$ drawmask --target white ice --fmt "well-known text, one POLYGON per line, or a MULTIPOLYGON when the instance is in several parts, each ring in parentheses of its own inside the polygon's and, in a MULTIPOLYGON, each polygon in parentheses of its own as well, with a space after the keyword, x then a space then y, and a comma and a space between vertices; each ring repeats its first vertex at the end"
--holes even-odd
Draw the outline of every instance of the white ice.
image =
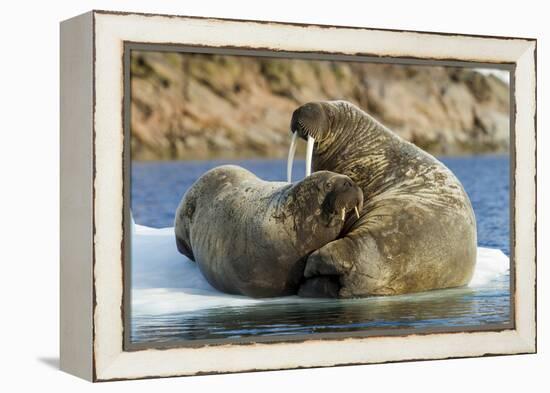
POLYGON ((474 68, 474 71, 487 76, 492 75, 509 85, 510 79, 510 72, 506 70, 497 69, 485 68, 474 68))
MULTIPOLYGON (((302 302, 311 302, 316 300, 299 298, 295 296, 283 298, 258 300, 241 296, 226 295, 212 288, 201 274, 196 264, 179 253, 176 248, 173 228, 156 229, 138 225, 133 225, 131 274, 132 296, 132 314, 137 315, 144 314, 157 315, 192 311, 223 306, 239 306, 255 304, 263 302, 289 303, 302 302)), ((481 287, 493 280, 507 273, 509 269, 509 259, 501 250, 478 247, 478 252, 476 270, 470 285, 472 287, 481 287)))

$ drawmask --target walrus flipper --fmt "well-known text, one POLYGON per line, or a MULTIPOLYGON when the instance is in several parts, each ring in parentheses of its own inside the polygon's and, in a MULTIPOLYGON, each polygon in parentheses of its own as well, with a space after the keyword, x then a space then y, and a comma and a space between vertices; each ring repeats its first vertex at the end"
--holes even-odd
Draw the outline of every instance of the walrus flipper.
POLYGON ((340 250, 345 250, 350 245, 346 244, 342 244, 348 239, 343 238, 331 242, 310 254, 307 260, 304 273, 304 278, 310 278, 318 276, 335 275, 340 275, 346 272, 349 269, 346 269, 345 262, 334 256, 341 254, 340 250))

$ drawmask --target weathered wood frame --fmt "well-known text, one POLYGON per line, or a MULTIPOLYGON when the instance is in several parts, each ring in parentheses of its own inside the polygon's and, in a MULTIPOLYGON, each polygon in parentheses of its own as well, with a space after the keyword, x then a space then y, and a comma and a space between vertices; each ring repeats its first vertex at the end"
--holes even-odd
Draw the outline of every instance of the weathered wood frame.
POLYGON ((61 23, 61 343, 61 369, 93 381, 308 367, 507 354, 532 353, 536 350, 536 40, 531 39, 476 36, 310 25, 93 11, 61 23), (378 61, 481 63, 512 70, 513 101, 512 122, 512 201, 513 235, 511 244, 514 284, 513 327, 496 331, 454 332, 378 337, 353 337, 327 340, 315 338, 301 342, 258 342, 246 345, 232 344, 164 349, 124 350, 124 259, 127 246, 123 231, 129 217, 124 203, 128 185, 124 180, 128 156, 124 132, 124 48, 127 43, 140 43, 238 50, 249 50, 337 56, 362 56, 378 61))

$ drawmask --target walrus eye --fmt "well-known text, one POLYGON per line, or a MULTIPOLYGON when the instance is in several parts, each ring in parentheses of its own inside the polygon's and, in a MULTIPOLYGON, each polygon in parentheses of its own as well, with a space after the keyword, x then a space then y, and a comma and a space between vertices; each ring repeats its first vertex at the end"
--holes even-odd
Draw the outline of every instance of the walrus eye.
POLYGON ((334 185, 332 181, 329 180, 325 182, 325 189, 326 191, 330 191, 332 190, 334 185))

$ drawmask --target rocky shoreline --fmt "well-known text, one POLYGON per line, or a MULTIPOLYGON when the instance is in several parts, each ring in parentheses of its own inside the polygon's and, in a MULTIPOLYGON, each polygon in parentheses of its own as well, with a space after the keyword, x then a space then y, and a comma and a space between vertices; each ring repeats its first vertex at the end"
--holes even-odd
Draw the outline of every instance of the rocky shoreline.
POLYGON ((509 147, 509 122, 510 96, 508 84, 494 75, 463 68, 422 66, 414 66, 251 57, 168 53, 164 52, 133 52, 131 62, 131 139, 132 159, 149 160, 233 158, 281 158, 286 156, 289 143, 289 121, 294 109, 304 102, 331 99, 345 99, 358 105, 406 139, 436 155, 453 155, 507 152, 509 147))

